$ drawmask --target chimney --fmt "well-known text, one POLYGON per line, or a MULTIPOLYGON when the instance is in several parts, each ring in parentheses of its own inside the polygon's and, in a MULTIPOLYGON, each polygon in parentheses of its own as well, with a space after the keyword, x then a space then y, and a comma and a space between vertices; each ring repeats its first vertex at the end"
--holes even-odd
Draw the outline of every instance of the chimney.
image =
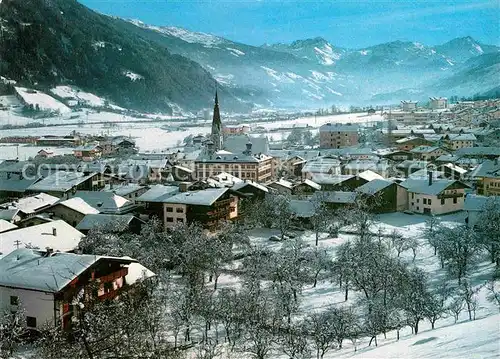
POLYGON ((251 155, 252 153, 252 144, 250 141, 246 143, 246 149, 245 154, 247 155, 251 155))
POLYGON ((428 185, 431 186, 433 182, 433 173, 432 171, 428 171, 428 185))
POLYGON ((57 229, 54 227, 52 227, 52 234, 53 236, 57 236, 57 229))
POLYGON ((46 248, 46 252, 44 256, 46 257, 50 257, 53 253, 54 252, 53 248, 47 247, 46 248))
POLYGON ((179 191, 182 192, 187 192, 191 183, 189 182, 182 182, 180 183, 179 184, 179 191))

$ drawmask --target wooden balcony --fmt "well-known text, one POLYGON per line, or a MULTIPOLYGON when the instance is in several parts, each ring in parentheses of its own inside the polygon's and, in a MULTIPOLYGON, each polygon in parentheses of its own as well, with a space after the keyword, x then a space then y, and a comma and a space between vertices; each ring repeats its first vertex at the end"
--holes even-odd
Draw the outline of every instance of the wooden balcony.
POLYGON ((459 198, 464 197, 464 193, 451 193, 447 194, 443 193, 441 194, 437 195, 438 199, 455 198, 459 198))

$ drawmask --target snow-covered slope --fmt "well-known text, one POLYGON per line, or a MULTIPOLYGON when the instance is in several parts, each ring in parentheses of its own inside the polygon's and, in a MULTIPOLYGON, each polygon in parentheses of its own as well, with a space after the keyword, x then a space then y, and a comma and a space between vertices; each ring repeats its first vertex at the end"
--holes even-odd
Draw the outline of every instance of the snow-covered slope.
POLYGON ((303 58, 317 62, 321 65, 332 66, 348 51, 346 49, 338 48, 331 44, 326 40, 320 37, 310 39, 293 41, 291 44, 285 44, 281 43, 277 44, 266 44, 262 46, 263 48, 290 53, 300 58, 303 58))
POLYGON ((62 114, 70 112, 72 110, 62 103, 51 96, 39 91, 22 87, 15 87, 15 91, 25 104, 31 106, 35 109, 39 109, 43 111, 49 111, 58 112, 62 114))
POLYGON ((416 336, 411 336, 403 339, 398 342, 382 345, 378 347, 364 348, 355 353, 344 355, 334 357, 339 357, 363 359, 390 359, 388 358, 423 359, 445 358, 454 359, 489 359, 500 358, 500 314, 469 322, 464 322, 430 331, 421 332, 416 336))

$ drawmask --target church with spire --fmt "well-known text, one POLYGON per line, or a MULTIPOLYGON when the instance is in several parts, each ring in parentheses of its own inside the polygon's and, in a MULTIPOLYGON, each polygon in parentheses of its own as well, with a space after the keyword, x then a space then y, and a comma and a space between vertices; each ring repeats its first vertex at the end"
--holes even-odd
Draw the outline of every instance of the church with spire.
POLYGON ((254 138, 252 139, 246 136, 234 136, 228 137, 228 141, 224 145, 224 133, 220 113, 217 89, 216 91, 211 131, 208 141, 205 143, 205 147, 195 161, 195 178, 199 180, 205 180, 213 176, 223 173, 229 174, 242 180, 249 180, 257 182, 266 183, 270 181, 274 177, 272 157, 262 152, 257 152, 253 147, 253 142, 260 142, 254 138))
POLYGON ((220 116, 220 112, 218 100, 218 94, 216 90, 212 124, 211 132, 211 136, 210 140, 212 141, 214 148, 215 152, 219 151, 223 149, 223 133, 222 124, 220 116))

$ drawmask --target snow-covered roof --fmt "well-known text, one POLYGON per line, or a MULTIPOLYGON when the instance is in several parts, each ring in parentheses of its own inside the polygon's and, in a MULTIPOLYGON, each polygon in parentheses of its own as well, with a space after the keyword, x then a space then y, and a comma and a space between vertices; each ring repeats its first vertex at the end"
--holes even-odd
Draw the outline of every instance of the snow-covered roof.
POLYGON ((127 183, 129 184, 125 184, 111 187, 110 185, 106 185, 103 191, 112 192, 120 196, 126 196, 130 194, 145 188, 146 187, 138 184, 131 183, 127 183))
POLYGON ((433 134, 423 134, 424 139, 431 142, 435 142, 440 140, 445 136, 441 134, 437 134, 431 133, 433 134))
POLYGON ((496 161, 488 160, 482 163, 476 168, 471 172, 471 177, 473 177, 500 178, 500 161, 496 161))
POLYGON ((428 179, 418 178, 410 178, 400 184, 410 192, 422 194, 433 195, 437 195, 456 183, 460 185, 463 188, 468 188, 468 186, 460 182, 455 180, 441 179, 433 179, 431 186, 428 179))
POLYGON ((430 153, 436 151, 437 151, 441 148, 437 146, 419 146, 414 148, 409 152, 416 153, 430 153))
POLYGON ((108 192, 100 191, 102 192, 92 191, 77 191, 74 196, 82 199, 101 213, 117 214, 129 212, 135 208, 135 206, 133 202, 127 199, 112 192, 108 192))
POLYGON ((171 197, 179 192, 179 188, 175 186, 154 185, 146 192, 137 198, 136 201, 147 202, 165 202, 165 200, 171 197))
POLYGON ((226 172, 222 172, 218 174, 213 176, 211 176, 219 182, 223 184, 228 185, 226 184, 232 185, 236 183, 242 182, 242 180, 241 179, 226 172))
POLYGON ((13 221, 15 217, 19 214, 20 210, 16 209, 3 209, 5 210, 0 210, 0 219, 8 221, 13 221))
POLYGON ((3 286, 26 289, 51 293, 57 293, 66 287, 70 282, 96 263, 103 260, 118 262, 128 264, 136 261, 132 259, 68 253, 57 253, 47 256, 45 252, 25 248, 21 248, 13 251, 8 255, 0 259, 0 286, 3 286))
POLYGON ((454 155, 450 155, 446 154, 447 155, 442 155, 437 158, 436 161, 437 162, 454 162, 458 160, 459 158, 459 157, 454 155))
POLYGON ((288 189, 292 189, 293 187, 293 183, 283 179, 280 179, 277 181, 272 182, 269 186, 277 185, 283 187, 287 188, 288 189))
POLYGON ((320 185, 334 185, 339 184, 355 177, 354 175, 341 175, 329 176, 322 174, 324 175, 314 175, 312 176, 312 180, 320 185))
POLYGON ((500 147, 465 147, 455 151, 455 155, 460 156, 500 156, 500 147))
POLYGON ((410 137, 406 137, 401 139, 396 140, 396 143, 400 144, 408 142, 419 139, 421 139, 421 137, 412 136, 408 136, 410 137))
POLYGON ((58 204, 66 207, 72 210, 80 213, 85 215, 88 214, 96 214, 100 211, 96 209, 83 200, 82 198, 78 197, 74 197, 60 202, 58 204))
POLYGON ((109 227, 115 229, 119 231, 127 229, 131 221, 135 218, 134 215, 129 214, 127 215, 98 214, 97 214, 87 214, 80 222, 76 227, 76 229, 81 230, 89 230, 95 227, 109 227))
POLYGON ((126 276, 125 277, 126 283, 129 285, 142 281, 142 280, 156 276, 156 274, 138 262, 133 262, 128 265, 128 272, 126 276))
POLYGON ((216 200, 226 193, 230 189, 226 188, 211 188, 203 190, 184 192, 178 194, 171 197, 164 201, 166 203, 178 204, 195 205, 209 206, 213 204, 216 200))
POLYGON ((265 186, 256 182, 246 180, 248 181, 236 183, 231 189, 235 191, 238 191, 243 188, 247 186, 252 186, 264 192, 269 192, 269 189, 265 186))
POLYGON ((313 188, 317 190, 321 190, 321 185, 320 185, 313 181, 309 179, 305 179, 300 183, 294 186, 300 186, 298 185, 304 184, 313 188))
POLYGON ((27 214, 30 214, 49 206, 57 202, 59 198, 44 193, 39 194, 35 195, 18 199, 17 200, 1 204, 0 203, 0 208, 9 209, 17 209, 27 214))
POLYGON ((66 252, 71 251, 78 247, 79 242, 84 236, 83 234, 62 220, 57 220, 41 224, 18 229, 3 233, 0 237, 0 255, 5 255, 11 252, 17 248, 28 247, 44 250, 48 247, 58 251, 66 252), (54 229, 56 234, 54 237, 54 229))
POLYGON ((321 157, 314 160, 307 162, 303 167, 301 173, 329 173, 332 168, 339 167, 341 163, 338 159, 325 157, 321 157))
POLYGON ((469 211, 476 211, 480 212, 484 210, 485 207, 488 202, 492 202, 496 203, 500 206, 500 196, 485 196, 473 194, 466 194, 464 202, 464 210, 469 211))
POLYGON ((11 192, 23 193, 37 182, 39 179, 38 177, 33 179, 22 179, 16 178, 10 177, 12 178, 7 178, 1 175, 0 180, 0 191, 11 192))
POLYGON ((319 191, 313 194, 312 198, 315 200, 320 200, 327 203, 336 203, 345 204, 354 203, 356 199, 357 195, 355 192, 334 191, 322 192, 324 191, 319 192, 319 191))
POLYGON ((395 182, 383 179, 374 179, 369 182, 361 186, 356 189, 356 192, 372 195, 388 187, 394 183, 395 182))
POLYGON ((42 192, 46 191, 51 192, 66 192, 70 190, 74 187, 80 184, 93 177, 97 173, 85 174, 81 172, 76 172, 58 171, 35 183, 28 187, 29 190, 34 191, 38 191, 42 192))
POLYGON ((366 170, 358 174, 358 178, 359 177, 367 181, 371 181, 377 179, 384 179, 384 177, 370 170, 366 170))
POLYGON ((373 169, 382 171, 387 170, 390 166, 388 162, 384 161, 377 161, 379 162, 368 160, 355 160, 346 164, 344 167, 345 170, 349 170, 364 171, 373 169))
POLYGON ((475 135, 471 133, 467 133, 463 134, 448 134, 445 138, 451 141, 476 141, 477 139, 475 135))
POLYGON ((19 227, 12 223, 3 219, 0 219, 0 233, 1 233, 18 228, 19 227))
POLYGON ((73 151, 90 151, 99 150, 102 148, 98 145, 88 145, 84 146, 80 146, 73 149, 73 151))
POLYGON ((458 173, 463 175, 464 174, 468 172, 467 170, 452 163, 448 163, 443 165, 442 166, 450 169, 458 173))

